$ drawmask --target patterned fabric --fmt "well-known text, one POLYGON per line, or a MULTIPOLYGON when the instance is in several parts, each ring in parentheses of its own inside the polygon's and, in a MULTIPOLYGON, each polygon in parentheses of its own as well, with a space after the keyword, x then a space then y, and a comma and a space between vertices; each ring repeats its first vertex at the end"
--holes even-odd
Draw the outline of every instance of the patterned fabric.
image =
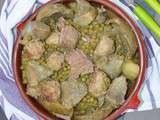
MULTIPOLYGON (((12 62, 12 54, 13 46, 15 42, 16 34, 16 30, 17 24, 24 20, 25 19, 39 6, 44 3, 45 3, 50 0, 5 0, 0 16, 0 105, 3 109, 8 119, 13 120, 36 120, 40 119, 28 106, 25 102, 21 97, 19 92, 15 84, 15 80, 13 79, 12 62)), ((159 108, 160 108, 160 93, 159 89, 160 83, 160 74, 159 70, 160 66, 160 48, 153 37, 151 33, 140 21, 133 13, 128 7, 118 0, 112 0, 113 2, 129 14, 133 19, 142 32, 144 36, 144 40, 146 44, 147 48, 148 58, 148 63, 147 70, 144 83, 139 94, 139 98, 141 99, 141 103, 137 110, 139 111, 144 110, 159 108)), ((153 17, 157 17, 156 14, 152 14, 156 16, 153 17)))

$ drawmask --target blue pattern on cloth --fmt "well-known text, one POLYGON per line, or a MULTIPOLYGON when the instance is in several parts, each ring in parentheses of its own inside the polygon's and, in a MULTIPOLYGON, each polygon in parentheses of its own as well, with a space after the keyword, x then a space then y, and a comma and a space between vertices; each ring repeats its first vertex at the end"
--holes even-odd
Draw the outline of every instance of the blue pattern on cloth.
MULTIPOLYGON (((32 14, 35 9, 39 6, 45 3, 50 0, 5 0, 5 2, 1 11, 0 18, 0 105, 3 109, 8 119, 15 120, 36 120, 41 119, 40 117, 31 110, 21 97, 21 96, 15 84, 15 81, 13 77, 12 64, 12 54, 13 46, 15 42, 17 25, 31 14, 32 14)), ((160 48, 157 43, 158 38, 155 38, 152 33, 148 30, 128 7, 118 0, 112 0, 115 4, 121 8, 127 13, 129 14, 141 31, 144 36, 144 40, 147 48, 147 52, 148 62, 147 71, 145 75, 145 80, 142 87, 140 92, 139 93, 139 98, 141 99, 141 103, 139 107, 138 107, 136 111, 148 110, 158 108, 160 108, 160 93, 159 89, 160 83, 160 74, 159 70, 160 66, 160 48)), ((159 16, 153 12, 153 11, 151 12, 150 12, 155 18, 159 16)), ((129 110, 125 112, 133 111, 135 110, 129 110)), ((121 118, 118 119, 122 119, 122 116, 121 118)))

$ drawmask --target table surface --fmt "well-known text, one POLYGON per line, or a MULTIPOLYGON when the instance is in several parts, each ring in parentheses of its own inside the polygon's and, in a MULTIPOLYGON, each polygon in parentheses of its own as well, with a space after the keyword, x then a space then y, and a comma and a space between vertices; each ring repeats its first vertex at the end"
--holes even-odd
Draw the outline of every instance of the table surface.
MULTIPOLYGON (((160 120, 160 109, 154 109, 156 110, 152 110, 140 112, 136 112, 126 113, 124 116, 124 120, 160 120)), ((1 9, 1 8, 3 4, 3 2, 6 0, 0 0, 0 11, 1 9)), ((0 118, 3 118, 1 116, 1 112, 0 114, 0 118)))

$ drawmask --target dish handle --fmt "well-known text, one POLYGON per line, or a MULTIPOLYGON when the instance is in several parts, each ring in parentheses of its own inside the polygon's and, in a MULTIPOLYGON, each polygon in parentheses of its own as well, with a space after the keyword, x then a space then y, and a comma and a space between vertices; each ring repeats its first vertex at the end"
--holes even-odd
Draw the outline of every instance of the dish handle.
POLYGON ((127 106, 127 109, 137 109, 137 108, 139 105, 141 101, 140 100, 138 96, 138 92, 140 91, 136 91, 134 95, 132 97, 130 101, 127 106))

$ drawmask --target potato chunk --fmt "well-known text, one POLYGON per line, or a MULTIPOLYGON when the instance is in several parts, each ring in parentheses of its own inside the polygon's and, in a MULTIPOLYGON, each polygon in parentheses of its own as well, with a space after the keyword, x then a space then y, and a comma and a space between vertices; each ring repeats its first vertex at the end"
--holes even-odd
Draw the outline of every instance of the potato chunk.
POLYGON ((122 66, 122 71, 124 75, 125 75, 127 79, 131 80, 135 80, 137 77, 139 73, 139 69, 140 69, 138 64, 137 64, 130 60, 128 60, 125 62, 124 63, 122 66))

